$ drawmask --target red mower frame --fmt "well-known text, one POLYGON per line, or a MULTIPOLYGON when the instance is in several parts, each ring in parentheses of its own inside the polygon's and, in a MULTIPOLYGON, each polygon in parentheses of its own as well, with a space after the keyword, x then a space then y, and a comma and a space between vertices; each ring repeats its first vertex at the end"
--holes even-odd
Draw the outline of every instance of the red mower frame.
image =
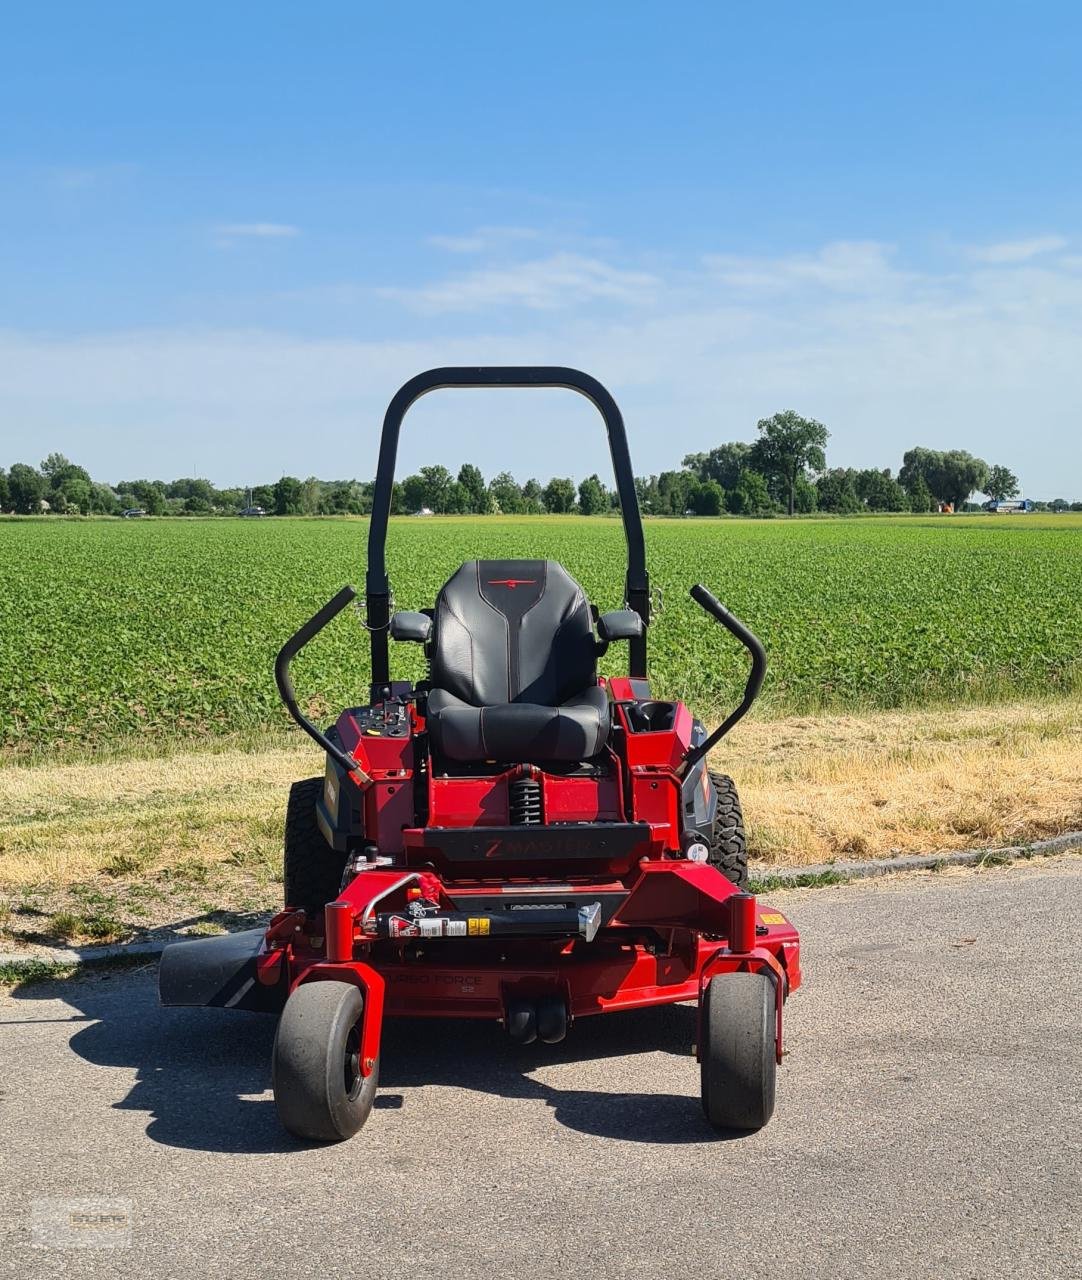
POLYGON ((500 1021, 516 1040, 558 1042, 577 1018, 663 1004, 698 1001, 703 1107, 716 1128, 757 1128, 772 1112, 774 1067, 782 1061, 782 1009, 801 981, 799 936, 782 912, 763 907, 707 861, 707 846, 687 816, 711 787, 705 756, 750 707, 762 684, 766 657, 758 639, 700 584, 691 589, 694 600, 748 649, 753 664, 742 704, 710 735, 682 703, 653 700, 646 676, 650 596, 643 532, 622 416, 605 387, 584 373, 564 368, 453 368, 428 371, 405 384, 391 402, 384 422, 369 535, 365 606, 372 661, 370 701, 342 713, 326 733, 304 716, 293 689, 289 666, 300 649, 355 599, 346 586, 284 644, 274 668, 279 691, 292 717, 327 755, 327 771, 315 816, 328 849, 338 850, 345 864, 338 896, 324 904, 290 903, 262 930, 170 946, 161 959, 162 1003, 283 1011, 275 1062, 275 1096, 286 1126, 306 1137, 346 1138, 367 1119, 377 1077, 384 1016, 485 1018, 500 1021), (588 397, 600 411, 607 431, 628 548, 624 611, 597 620, 599 654, 614 640, 628 640, 628 676, 596 680, 607 696, 613 727, 589 770, 530 762, 451 767, 433 753, 426 724, 426 687, 391 679, 388 638, 428 641, 425 617, 392 614, 385 548, 399 433, 407 409, 422 395, 442 387, 565 387, 588 397), (304 988, 324 982, 318 1001, 304 988), (325 1049, 311 1039, 318 1025, 325 1049))

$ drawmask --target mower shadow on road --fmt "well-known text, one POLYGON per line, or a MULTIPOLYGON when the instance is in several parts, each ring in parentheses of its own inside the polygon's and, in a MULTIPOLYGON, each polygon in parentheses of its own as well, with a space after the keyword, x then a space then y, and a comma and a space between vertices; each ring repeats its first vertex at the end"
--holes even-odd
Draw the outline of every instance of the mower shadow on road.
MULTIPOLYGON (((561 1045, 514 1046, 494 1023, 390 1018, 384 1028, 377 1112, 370 1124, 406 1123, 419 1101, 414 1092, 429 1087, 456 1088, 546 1104, 560 1125, 592 1136, 642 1143, 695 1143, 719 1140, 705 1122, 697 1096, 698 1072, 692 1050, 696 1014, 692 1006, 670 1006, 578 1021, 561 1045), (648 1051, 671 1055, 674 1092, 565 1088, 534 1077, 555 1068, 635 1056, 648 1051)), ((60 999, 83 1014, 68 1043, 74 1052, 93 1065, 134 1070, 137 1077, 116 1108, 148 1112, 147 1137, 165 1146, 223 1153, 291 1153, 304 1146, 281 1129, 270 1094, 270 1054, 275 1031, 274 1017, 212 1009, 159 1008, 152 971, 26 985, 12 994, 18 999, 60 999)), ((619 1075, 635 1077, 626 1067, 619 1075)))
MULTIPOLYGON (((434 1086, 468 1089, 502 1097, 545 1102, 560 1125, 593 1136, 655 1145, 711 1142, 744 1135, 718 1135, 705 1122, 698 1096, 698 1069, 693 1052, 697 1010, 692 1006, 665 1006, 578 1021, 561 1044, 513 1045, 495 1024, 436 1020, 391 1020, 385 1030, 381 1069, 383 1106, 394 1105, 395 1090, 406 1090, 401 1105, 409 1109, 409 1090, 434 1086), (548 1069, 629 1057, 648 1052, 672 1055, 672 1081, 681 1092, 564 1088, 534 1077, 548 1069)), ((625 1068, 619 1075, 634 1074, 625 1068)))

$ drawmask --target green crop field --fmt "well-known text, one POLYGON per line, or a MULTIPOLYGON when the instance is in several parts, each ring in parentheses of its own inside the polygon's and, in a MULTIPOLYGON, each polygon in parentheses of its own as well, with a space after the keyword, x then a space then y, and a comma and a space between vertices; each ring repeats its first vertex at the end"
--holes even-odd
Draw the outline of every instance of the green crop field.
MULTIPOLYGON (((1082 518, 1028 516, 784 521, 652 521, 646 528, 651 573, 665 600, 649 634, 655 692, 685 697, 706 716, 737 695, 747 666, 741 648, 688 599, 688 587, 701 580, 762 636, 771 659, 763 706, 775 712, 970 701, 1077 687, 1082 661, 1082 518)), ((0 520, 0 748, 10 755, 55 745, 96 745, 132 736, 195 736, 282 724, 271 672, 275 651, 292 630, 347 581, 363 585, 365 520, 209 520, 80 521, 0 520)), ((621 525, 612 519, 464 517, 392 520, 388 558, 399 607, 424 607, 457 564, 474 556, 547 556, 563 561, 602 610, 621 604, 624 563, 621 525)), ((316 714, 365 698, 368 645, 357 614, 347 613, 316 641, 296 666, 302 698, 316 714)), ((422 657, 414 646, 398 646, 392 657, 400 674, 419 675, 422 657)), ((623 645, 602 661, 608 672, 620 670, 623 645)))

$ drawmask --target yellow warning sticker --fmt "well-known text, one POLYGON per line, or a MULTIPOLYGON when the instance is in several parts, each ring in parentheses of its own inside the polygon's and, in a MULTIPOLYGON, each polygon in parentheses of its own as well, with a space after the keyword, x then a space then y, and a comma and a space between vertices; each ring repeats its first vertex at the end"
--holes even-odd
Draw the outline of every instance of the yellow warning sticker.
POLYGON ((473 936, 488 935, 490 932, 490 920, 486 917, 474 917, 468 919, 468 935, 473 936))
POLYGON ((786 919, 781 913, 763 913, 758 917, 761 923, 767 925, 781 925, 787 923, 786 919))

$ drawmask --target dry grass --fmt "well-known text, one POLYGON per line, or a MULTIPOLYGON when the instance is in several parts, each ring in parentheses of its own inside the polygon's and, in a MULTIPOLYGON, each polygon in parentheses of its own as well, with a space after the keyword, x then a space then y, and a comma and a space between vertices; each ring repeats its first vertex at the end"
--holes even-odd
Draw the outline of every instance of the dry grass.
MULTIPOLYGON (((279 899, 281 831, 288 783, 322 770, 319 754, 300 743, 249 750, 180 751, 170 757, 0 768, 0 937, 43 940, 60 936, 77 941, 116 937, 190 916, 191 928, 212 928, 226 913, 270 910, 279 899)), ((713 764, 738 778, 754 856, 768 863, 798 865, 849 857, 1018 843, 1082 827, 1082 697, 943 712, 905 712, 754 721, 741 725, 715 754, 713 764)))
POLYGON ((888 712, 853 717, 831 716, 753 722, 739 727, 714 755, 713 763, 737 778, 748 823, 752 856, 774 864, 809 864, 841 857, 880 857, 896 852, 938 852, 959 848, 1023 843, 1082 827, 1082 696, 1022 702, 952 711, 888 712))

